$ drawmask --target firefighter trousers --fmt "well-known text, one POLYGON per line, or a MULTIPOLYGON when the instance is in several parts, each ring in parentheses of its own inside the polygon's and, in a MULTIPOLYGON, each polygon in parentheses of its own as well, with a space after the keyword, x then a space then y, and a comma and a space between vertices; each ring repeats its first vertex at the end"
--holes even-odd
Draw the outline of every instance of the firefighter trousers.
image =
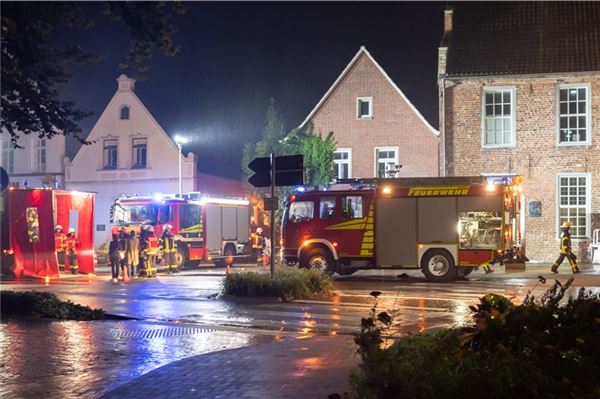
POLYGON ((146 278, 147 277, 156 277, 157 270, 156 263, 156 255, 146 255, 143 260, 144 264, 144 269, 146 278))
POLYGON ((177 266, 176 255, 174 251, 172 252, 166 252, 164 253, 165 263, 165 267, 169 272, 176 271, 177 271, 177 266))
POLYGON ((60 271, 64 271, 65 269, 65 255, 64 251, 58 251, 57 253, 57 257, 59 269, 60 271))
POLYGON ((561 265, 565 258, 567 258, 569 262, 571 268, 573 272, 580 270, 577 268, 576 257, 572 252, 566 253, 562 253, 561 251, 561 253, 555 262, 555 263, 553 267, 556 269, 561 265))
POLYGON ((71 274, 77 274, 79 273, 79 269, 77 261, 77 257, 75 251, 68 251, 67 255, 68 257, 68 261, 71 274))

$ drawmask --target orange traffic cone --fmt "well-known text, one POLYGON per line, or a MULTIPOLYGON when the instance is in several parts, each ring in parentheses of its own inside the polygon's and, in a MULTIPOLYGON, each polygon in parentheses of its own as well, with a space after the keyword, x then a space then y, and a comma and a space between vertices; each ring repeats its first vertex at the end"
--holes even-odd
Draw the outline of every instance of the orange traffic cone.
POLYGON ((122 267, 122 281, 125 282, 125 283, 129 281, 129 279, 127 271, 127 267, 122 267))

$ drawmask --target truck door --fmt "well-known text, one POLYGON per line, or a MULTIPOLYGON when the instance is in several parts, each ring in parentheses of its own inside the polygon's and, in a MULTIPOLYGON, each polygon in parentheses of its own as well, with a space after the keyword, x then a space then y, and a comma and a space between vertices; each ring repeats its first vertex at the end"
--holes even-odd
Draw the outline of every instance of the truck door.
POLYGON ((312 222, 314 219, 314 200, 305 199, 289 203, 289 207, 286 213, 285 230, 285 242, 286 250, 289 249, 295 252, 306 239, 310 238, 315 231, 315 227, 312 222))

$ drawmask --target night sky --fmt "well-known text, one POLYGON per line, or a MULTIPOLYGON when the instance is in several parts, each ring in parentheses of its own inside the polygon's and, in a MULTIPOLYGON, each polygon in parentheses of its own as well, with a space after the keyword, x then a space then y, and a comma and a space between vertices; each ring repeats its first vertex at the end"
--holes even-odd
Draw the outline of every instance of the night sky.
MULTIPOLYGON (((136 83, 137 95, 169 135, 182 134, 191 138, 191 143, 184 147, 184 152, 193 151, 198 155, 200 172, 239 179, 243 143, 257 141, 264 126, 264 114, 270 97, 274 98, 288 130, 302 122, 356 53, 361 45, 365 45, 373 56, 430 123, 437 128, 437 91, 436 84, 437 50, 443 31, 444 2, 324 3, 311 2, 297 3, 198 3, 186 3, 187 15, 173 17, 172 22, 177 28, 176 42, 182 49, 176 57, 164 57, 158 54, 148 62, 151 68, 147 80, 136 83)), ((86 31, 60 31, 52 40, 81 44, 87 50, 105 54, 102 60, 73 70, 73 79, 62 89, 63 97, 75 101, 80 108, 93 111, 94 115, 80 122, 86 133, 90 130, 116 90, 116 79, 123 71, 117 67, 129 46, 125 27, 100 15, 103 3, 84 4, 85 12, 97 18, 97 26, 86 31)), ((67 154, 73 156, 77 146, 70 143, 67 154)))

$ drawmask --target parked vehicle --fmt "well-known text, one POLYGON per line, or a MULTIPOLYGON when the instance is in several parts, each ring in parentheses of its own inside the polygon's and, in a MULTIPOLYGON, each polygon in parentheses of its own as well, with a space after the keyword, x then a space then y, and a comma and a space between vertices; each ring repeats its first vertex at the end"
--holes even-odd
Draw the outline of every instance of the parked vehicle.
POLYGON ((112 234, 115 234, 120 226, 126 226, 130 229, 138 230, 144 225, 152 225, 157 236, 161 236, 164 225, 169 224, 176 239, 176 258, 179 269, 190 261, 201 262, 213 262, 217 265, 232 264, 237 257, 245 256, 245 248, 249 240, 250 232, 250 209, 249 200, 242 198, 205 196, 198 193, 190 193, 180 196, 173 194, 149 196, 125 196, 116 200, 111 208, 111 216, 112 234))
POLYGON ((289 265, 298 262, 301 267, 319 268, 332 272, 363 268, 396 269, 421 269, 429 280, 445 281, 469 274, 475 268, 485 263, 494 264, 525 260, 522 210, 522 180, 521 176, 491 177, 470 177, 375 179, 351 181, 344 190, 312 191, 292 195, 284 211, 282 226, 282 255, 289 265))

